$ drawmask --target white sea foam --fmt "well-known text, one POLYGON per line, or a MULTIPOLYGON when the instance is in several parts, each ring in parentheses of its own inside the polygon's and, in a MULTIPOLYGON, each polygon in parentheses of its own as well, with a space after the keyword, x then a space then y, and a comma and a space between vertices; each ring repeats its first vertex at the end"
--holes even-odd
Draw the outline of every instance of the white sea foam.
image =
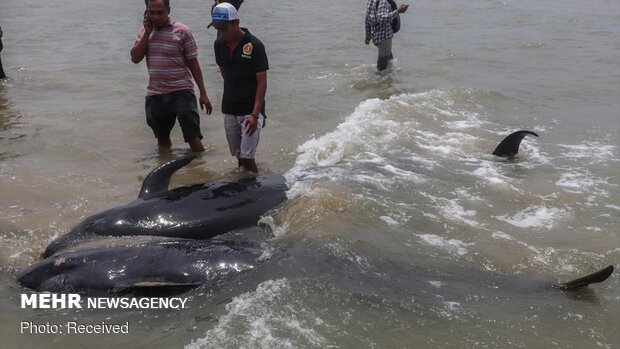
POLYGON ((458 310, 461 308, 461 304, 459 302, 447 301, 443 303, 444 304, 448 310, 455 311, 453 310, 458 310))
POLYGON ((564 154, 565 157, 570 158, 585 158, 590 159, 597 162, 613 159, 616 148, 615 146, 602 144, 598 142, 588 142, 588 143, 576 145, 558 145, 568 150, 564 154))
MULTIPOLYGON (((308 140, 297 148, 298 155, 294 166, 284 175, 290 184, 301 178, 307 178, 311 171, 314 175, 331 175, 333 180, 344 172, 330 173, 326 168, 348 165, 370 162, 380 165, 380 170, 388 172, 396 181, 401 180, 419 182, 424 181, 421 176, 387 159, 411 159, 431 168, 437 165, 436 161, 413 154, 411 147, 400 143, 407 138, 423 149, 446 156, 455 153, 462 157, 468 154, 463 154, 462 145, 474 143, 476 138, 470 134, 458 132, 448 132, 437 134, 424 128, 420 128, 416 119, 404 116, 414 112, 418 115, 434 117, 439 112, 453 119, 460 119, 455 121, 439 120, 445 122, 454 122, 453 128, 462 129, 479 125, 479 115, 473 112, 450 110, 454 102, 450 100, 448 92, 434 90, 429 92, 392 96, 389 100, 369 99, 360 103, 353 112, 334 130, 319 137, 308 140), (316 169, 323 169, 323 173, 317 174, 316 169)), ((390 186, 383 182, 384 187, 390 186)))
POLYGON ((483 202, 486 200, 485 199, 478 195, 474 194, 469 190, 465 188, 460 188, 455 190, 456 195, 457 194, 460 199, 465 200, 472 202, 476 201, 479 202, 483 202))
POLYGON ((388 216, 380 216, 379 218, 387 224, 390 225, 399 225, 399 222, 388 216))
POLYGON ((512 216, 504 215, 495 217, 498 219, 504 221, 512 225, 522 228, 542 228, 551 229, 556 222, 568 216, 569 214, 566 210, 559 208, 543 206, 531 206, 522 211, 519 212, 512 216))
POLYGON ((443 134, 439 134, 427 130, 427 131, 417 131, 416 144, 421 148, 436 154, 446 156, 453 154, 457 154, 461 158, 469 155, 463 152, 463 144, 470 144, 475 141, 475 137, 469 134, 454 132, 448 132, 443 134))
POLYGON ((417 164, 415 165, 422 166, 430 170, 434 169, 435 167, 440 166, 438 162, 428 158, 415 154, 412 154, 408 156, 409 161, 410 160, 417 164))
POLYGON ((394 178, 389 178, 379 173, 359 173, 357 174, 349 175, 349 180, 362 184, 365 184, 366 186, 375 187, 384 191, 389 191, 391 186, 394 182, 394 178))
POLYGON ((462 120, 459 120, 447 122, 447 127, 455 129, 465 129, 470 128, 479 127, 484 124, 480 119, 480 114, 473 112, 464 111, 458 114, 466 119, 462 120))
POLYGON ((555 183, 558 186, 563 187, 565 191, 576 193, 582 193, 593 190, 599 195, 605 195, 606 193, 604 190, 598 189, 599 186, 608 184, 608 182, 604 180, 594 178, 588 171, 582 172, 573 171, 571 172, 562 174, 561 178, 555 183))
POLYGON ((413 172, 401 169, 389 164, 387 164, 381 167, 393 175, 405 180, 417 183, 421 183, 425 181, 422 177, 417 174, 413 172))
MULTIPOLYGON (((547 154, 536 144, 529 143, 526 145, 522 145, 523 148, 522 153, 526 154, 527 160, 519 163, 519 165, 528 168, 532 168, 541 164, 547 164, 551 163, 551 160, 547 154)), ((537 127, 537 131, 539 131, 537 127)))
POLYGON ((450 239, 448 240, 442 237, 436 235, 430 234, 416 234, 421 240, 428 244, 432 246, 436 246, 455 254, 462 256, 468 253, 467 246, 476 245, 473 243, 466 243, 462 241, 455 239, 450 239))
POLYGON ((487 161, 481 161, 480 164, 481 167, 473 171, 473 175, 480 177, 484 179, 490 183, 497 184, 503 184, 507 182, 507 178, 499 173, 495 163, 487 161))
POLYGON ((444 216, 445 217, 451 220, 462 222, 474 227, 478 227, 479 223, 474 220, 470 219, 476 216, 476 210, 468 210, 459 204, 458 199, 454 199, 450 200, 446 199, 440 199, 439 209, 444 216))
MULTIPOLYGON (((326 134, 318 138, 314 138, 307 141, 297 148, 298 155, 295 166, 298 167, 321 166, 331 166, 340 162, 348 155, 352 153, 356 154, 366 150, 364 135, 367 127, 374 122, 381 110, 382 105, 382 101, 378 99, 370 99, 361 103, 350 116, 333 131, 326 134)), ((383 136, 392 137, 389 132, 377 136, 383 136)), ((380 142, 381 138, 374 141, 380 142)), ((382 123, 387 120, 381 120, 382 123)))
POLYGON ((334 256, 344 260, 348 260, 349 262, 356 263, 361 266, 363 271, 371 267, 371 265, 366 257, 355 254, 352 250, 341 244, 337 242, 329 242, 324 245, 330 252, 330 254, 334 256))
POLYGON ((536 254, 540 254, 540 250, 535 247, 523 242, 516 239, 509 234, 503 232, 497 231, 491 234, 492 237, 496 239, 501 240, 513 241, 525 247, 531 251, 536 254))
POLYGON ((497 231, 492 233, 491 236, 496 239, 510 240, 514 240, 514 238, 510 235, 506 233, 497 231))
POLYGON ((439 288, 444 285, 444 283, 440 281, 436 281, 432 280, 434 281, 429 281, 429 285, 430 284, 435 287, 438 288, 439 288))
POLYGON ((329 343, 311 327, 324 321, 311 314, 304 314, 305 310, 299 306, 293 305, 285 306, 283 298, 290 297, 291 287, 287 279, 265 281, 260 284, 254 292, 249 292, 239 295, 226 305, 226 314, 220 317, 218 323, 201 338, 185 346, 186 349, 218 348, 296 348, 293 337, 314 347, 326 347, 329 343), (243 333, 237 330, 243 328, 243 333))

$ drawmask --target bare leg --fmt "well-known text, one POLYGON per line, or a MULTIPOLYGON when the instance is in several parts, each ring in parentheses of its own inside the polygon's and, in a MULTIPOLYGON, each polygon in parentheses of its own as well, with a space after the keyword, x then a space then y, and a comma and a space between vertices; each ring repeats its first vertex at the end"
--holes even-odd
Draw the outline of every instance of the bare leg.
POLYGON ((158 146, 163 147, 171 147, 172 143, 171 144, 171 140, 168 136, 167 138, 158 138, 158 146))
POLYGON ((247 159, 239 158, 238 160, 239 166, 244 168, 251 172, 258 173, 257 165, 256 164, 254 159, 247 159))
POLYGON ((188 145, 189 144, 192 151, 197 152, 201 152, 205 151, 204 147, 199 138, 193 138, 188 141, 188 145))

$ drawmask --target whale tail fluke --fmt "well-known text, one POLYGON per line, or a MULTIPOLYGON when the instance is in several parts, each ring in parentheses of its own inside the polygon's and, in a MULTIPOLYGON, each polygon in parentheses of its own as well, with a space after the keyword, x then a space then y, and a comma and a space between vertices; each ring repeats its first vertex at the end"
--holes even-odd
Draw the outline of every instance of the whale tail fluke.
POLYGON ((556 284, 552 285, 553 288, 564 290, 572 290, 580 288, 585 287, 593 283, 599 283, 605 281, 613 273, 614 267, 610 265, 593 273, 587 275, 564 283, 556 284))
POLYGON ((171 177, 176 171, 190 163, 194 159, 196 158, 196 155, 190 155, 166 163, 160 166, 149 173, 144 180, 141 190, 138 196, 141 199, 149 199, 161 193, 168 191, 171 177))
POLYGON ((498 156, 503 156, 512 157, 518 153, 520 144, 523 138, 527 135, 532 135, 538 137, 538 135, 534 132, 525 130, 521 130, 513 133, 503 139, 498 145, 495 149, 492 154, 498 156))

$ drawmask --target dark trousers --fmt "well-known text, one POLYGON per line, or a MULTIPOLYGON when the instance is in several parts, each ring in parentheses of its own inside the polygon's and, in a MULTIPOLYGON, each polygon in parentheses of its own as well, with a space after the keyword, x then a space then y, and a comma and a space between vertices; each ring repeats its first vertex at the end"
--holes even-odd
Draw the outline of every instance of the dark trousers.
MULTIPOLYGON (((3 69, 2 65, 1 56, 0 59, 0 79, 6 78, 6 76, 3 69)), ((1 52, 3 47, 1 39, 0 40, 0 52, 1 52)))
POLYGON ((377 70, 382 71, 386 69, 389 61, 393 59, 392 50, 392 38, 380 42, 376 45, 378 49, 377 70))

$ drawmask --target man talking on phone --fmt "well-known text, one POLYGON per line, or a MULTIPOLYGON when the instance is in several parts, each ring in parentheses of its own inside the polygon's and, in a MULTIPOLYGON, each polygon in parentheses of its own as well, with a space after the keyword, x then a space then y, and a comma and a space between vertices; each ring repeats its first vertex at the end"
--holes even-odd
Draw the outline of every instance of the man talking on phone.
POLYGON ((192 77, 199 89, 199 101, 201 109, 206 109, 207 114, 211 114, 212 106, 205 89, 203 77, 197 58, 197 46, 189 27, 170 18, 170 5, 169 0, 145 0, 146 8, 143 24, 137 34, 135 42, 130 52, 132 62, 139 63, 145 56, 149 77, 145 107, 147 124, 151 127, 160 147, 167 148, 171 147, 170 133, 177 119, 181 127, 184 139, 189 145, 192 151, 199 152, 205 150, 201 141, 203 137, 200 128, 200 120, 192 77))
POLYGON ((399 30, 400 26, 400 19, 399 15, 407 11, 409 5, 403 5, 397 6, 394 0, 368 0, 366 8, 365 27, 365 44, 369 44, 371 40, 378 49, 377 69, 380 72, 386 69, 390 60, 393 59, 392 50, 392 39, 395 32, 399 30))

